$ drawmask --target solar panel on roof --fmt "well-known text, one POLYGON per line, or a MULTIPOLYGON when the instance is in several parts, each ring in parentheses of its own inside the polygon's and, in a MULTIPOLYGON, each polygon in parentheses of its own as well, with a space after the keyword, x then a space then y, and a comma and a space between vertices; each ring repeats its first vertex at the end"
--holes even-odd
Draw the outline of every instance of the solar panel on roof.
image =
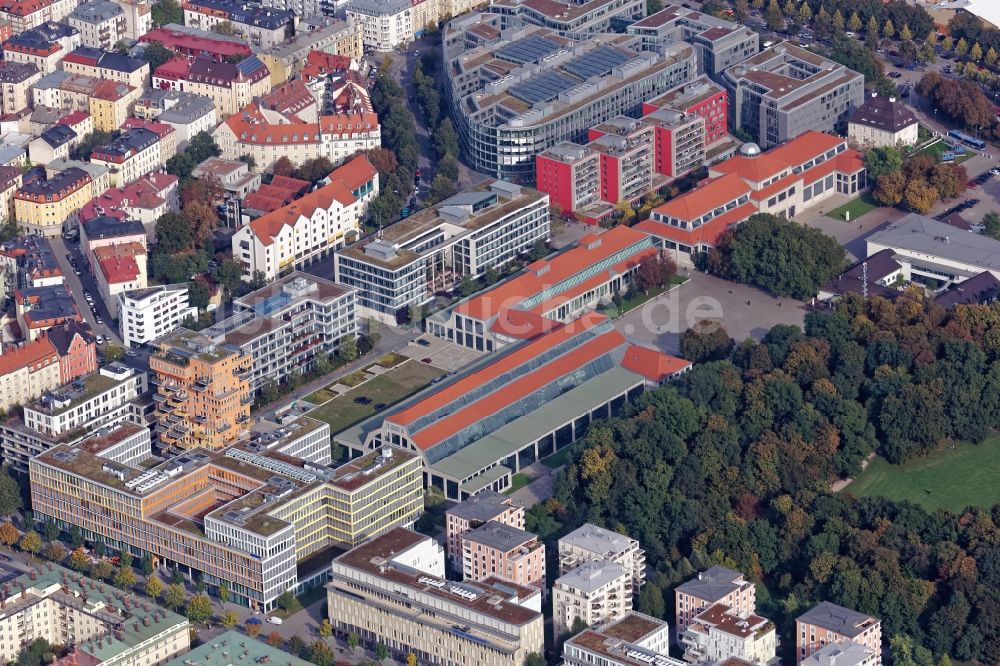
POLYGON ((578 82, 556 72, 547 72, 533 77, 522 83, 511 87, 509 91, 511 95, 529 104, 535 104, 549 101, 556 98, 561 93, 575 86, 578 82))
POLYGON ((616 67, 628 61, 629 56, 615 49, 605 46, 600 46, 591 50, 582 56, 562 65, 565 70, 584 79, 596 76, 606 75, 616 67))
POLYGON ((244 75, 248 75, 256 71, 260 67, 264 64, 255 56, 251 56, 237 64, 238 68, 244 75))
POLYGON ((519 64, 529 62, 537 62, 546 56, 562 48, 558 42, 538 36, 530 36, 514 42, 496 52, 497 57, 519 64))

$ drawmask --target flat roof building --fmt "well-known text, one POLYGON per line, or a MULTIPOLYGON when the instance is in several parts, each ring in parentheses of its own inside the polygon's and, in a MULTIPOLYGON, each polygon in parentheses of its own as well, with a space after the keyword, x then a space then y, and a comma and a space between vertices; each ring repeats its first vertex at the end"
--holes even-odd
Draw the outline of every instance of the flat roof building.
POLYGON ((648 386, 655 386, 686 371, 691 363, 628 342, 606 317, 593 312, 530 341, 504 349, 485 364, 429 388, 395 408, 352 427, 335 437, 337 442, 358 453, 389 444, 417 452, 424 462, 427 484, 440 488, 448 499, 461 500, 489 486, 501 491, 508 487, 510 475, 580 438, 593 419, 607 418, 648 386))
POLYGON ((644 584, 646 563, 645 552, 636 539, 592 524, 586 523, 569 534, 559 539, 558 544, 560 573, 564 575, 589 562, 614 562, 622 565, 630 576, 629 589, 636 591, 644 584))
POLYGON ((531 25, 518 28, 512 19, 510 27, 498 15, 472 14, 454 20, 446 26, 443 46, 445 69, 449 78, 445 91, 465 155, 475 169, 502 178, 528 182, 534 178, 535 156, 563 141, 579 141, 585 138, 588 129, 617 115, 637 115, 643 102, 695 77, 697 66, 694 48, 684 42, 667 45, 656 51, 642 49, 640 37, 613 33, 588 34, 585 40, 575 41, 559 35, 555 30, 531 25), (495 29, 489 40, 467 35, 474 31, 483 34, 483 26, 495 29))
POLYGON ((753 666, 779 666, 781 661, 776 655, 777 637, 774 624, 764 617, 754 614, 743 614, 732 611, 725 603, 716 603, 698 614, 679 638, 684 650, 684 658, 688 663, 709 666, 725 663, 728 659, 736 659, 753 666))
POLYGON ((156 556, 162 564, 202 578, 213 595, 223 583, 230 590, 230 600, 265 612, 273 608, 278 595, 326 579, 332 549, 350 547, 401 525, 410 525, 422 511, 421 470, 417 456, 397 449, 373 452, 335 469, 290 455, 288 445, 310 447, 310 433, 326 434, 310 420, 280 436, 251 438, 217 452, 199 448, 152 464, 128 464, 105 445, 60 445, 30 460, 31 505, 40 520, 53 520, 63 527, 77 526, 88 540, 100 539, 112 549, 156 556))
POLYGON ((796 663, 801 664, 822 648, 830 644, 848 641, 859 644, 874 653, 876 666, 881 664, 881 622, 878 618, 830 602, 824 601, 796 618, 796 663))
POLYGON ((448 557, 456 568, 461 565, 463 549, 462 538, 466 533, 489 522, 494 521, 520 529, 524 528, 524 507, 513 502, 512 498, 498 493, 494 490, 487 488, 446 510, 446 539, 448 557))
POLYGON ((833 643, 829 643, 798 663, 802 666, 876 666, 878 662, 877 653, 869 648, 851 641, 841 641, 833 643))
POLYGON ((730 118, 734 128, 749 131, 764 149, 787 142, 809 130, 839 134, 846 133, 848 116, 864 102, 864 76, 838 63, 787 42, 781 42, 725 70, 721 81, 729 89, 730 118))
POLYGON ((611 620, 593 628, 589 628, 568 639, 563 646, 563 662, 565 666, 585 666, 596 664, 607 666, 686 666, 685 662, 669 657, 669 625, 661 620, 633 611, 621 618, 611 620))
POLYGON ((550 226, 547 194, 503 181, 488 181, 475 190, 459 193, 336 252, 333 272, 337 282, 358 289, 358 316, 370 316, 390 324, 408 320, 410 306, 418 307, 430 301, 435 292, 452 289, 465 278, 479 278, 489 269, 501 270, 528 252, 538 243, 548 241, 550 226))
POLYGON ((620 564, 609 560, 591 560, 560 576, 552 587, 554 634, 558 638, 570 631, 578 620, 589 626, 622 617, 633 609, 632 573, 620 564))
POLYGON ((538 540, 537 535, 501 522, 492 520, 463 534, 463 580, 477 582, 490 577, 495 577, 527 587, 545 588, 545 545, 538 540))
POLYGON ((755 585, 745 579, 744 574, 721 566, 714 566, 675 588, 675 608, 676 626, 678 641, 688 627, 701 612, 718 603, 724 603, 732 612, 745 616, 755 613, 756 592, 755 585))
POLYGON ((216 666, 231 666, 234 661, 239 660, 249 664, 280 664, 284 666, 310 666, 311 662, 306 661, 278 648, 273 647, 264 641, 249 637, 247 634, 231 629, 203 643, 181 656, 166 662, 162 666, 216 666))
POLYGON ((541 611, 541 591, 490 577, 478 583, 444 581, 444 551, 432 538, 406 529, 397 528, 369 541, 333 560, 331 580, 327 586, 330 621, 338 632, 355 633, 364 645, 384 644, 393 655, 403 659, 412 651, 420 663, 490 663, 499 666, 521 666, 529 653, 542 653, 544 646, 544 625, 541 611))

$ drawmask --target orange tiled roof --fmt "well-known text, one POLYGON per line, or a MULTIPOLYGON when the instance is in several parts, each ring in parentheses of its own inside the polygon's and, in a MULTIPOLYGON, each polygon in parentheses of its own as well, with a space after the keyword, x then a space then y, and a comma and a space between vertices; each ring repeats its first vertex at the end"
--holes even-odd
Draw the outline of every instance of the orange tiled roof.
POLYGON ((351 192, 338 180, 315 191, 283 207, 266 214, 248 223, 251 229, 263 245, 271 245, 273 241, 285 226, 294 227, 302 217, 310 218, 316 210, 321 208, 328 209, 334 200, 345 206, 350 206, 357 201, 351 192))
POLYGON ((735 173, 745 180, 758 183, 770 178, 789 168, 788 164, 775 158, 770 154, 763 154, 755 157, 734 156, 712 167, 711 170, 726 174, 735 173))
POLYGON ((653 211, 668 217, 672 217, 688 221, 697 219, 716 208, 751 192, 750 186, 736 173, 729 173, 713 180, 658 207, 653 211))
POLYGON ((105 278, 109 284, 115 284, 132 282, 139 278, 140 273, 138 265, 134 257, 130 256, 112 256, 100 259, 98 263, 105 278))
POLYGON ((534 312, 515 309, 507 309, 498 316, 489 329, 496 334, 515 339, 533 339, 558 327, 559 323, 554 320, 539 315, 534 312))
POLYGON ((340 114, 320 117, 319 123, 306 123, 287 115, 283 117, 286 122, 274 124, 270 123, 257 104, 250 104, 241 111, 229 117, 225 122, 240 143, 246 143, 278 146, 282 145, 320 143, 320 133, 348 136, 358 133, 366 133, 379 127, 377 115, 369 112, 340 114))
POLYGON ((660 382, 690 366, 691 362, 655 350, 633 344, 628 347, 621 363, 622 367, 643 376, 652 381, 660 382))
POLYGON ((759 212, 756 206, 751 203, 747 203, 723 214, 695 229, 681 229, 649 218, 632 227, 646 233, 692 246, 700 244, 714 246, 720 237, 729 227, 746 220, 751 216, 759 212))
POLYGON ((844 139, 814 130, 809 130, 794 139, 772 149, 766 155, 790 166, 798 166, 844 143, 844 139))
POLYGON ((58 362, 58 354, 56 349, 47 337, 43 336, 32 342, 1 355, 0 356, 0 376, 9 374, 25 367, 35 367, 47 361, 51 363, 58 362))
POLYGON ((344 184, 349 190, 353 191, 367 183, 377 176, 377 171, 365 155, 359 155, 339 167, 329 174, 328 178, 332 181, 338 180, 344 184))

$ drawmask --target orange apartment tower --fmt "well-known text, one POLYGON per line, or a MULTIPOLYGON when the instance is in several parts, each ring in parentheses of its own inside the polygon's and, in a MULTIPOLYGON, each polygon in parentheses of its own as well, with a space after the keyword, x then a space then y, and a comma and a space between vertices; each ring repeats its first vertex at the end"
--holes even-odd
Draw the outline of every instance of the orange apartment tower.
POLYGON ((251 424, 250 407, 253 399, 250 381, 252 359, 236 347, 216 343, 202 334, 181 328, 160 338, 152 343, 159 350, 150 356, 150 367, 157 389, 154 399, 157 404, 157 430, 163 448, 189 449, 200 446, 211 449, 219 449, 232 444, 247 435, 251 424))

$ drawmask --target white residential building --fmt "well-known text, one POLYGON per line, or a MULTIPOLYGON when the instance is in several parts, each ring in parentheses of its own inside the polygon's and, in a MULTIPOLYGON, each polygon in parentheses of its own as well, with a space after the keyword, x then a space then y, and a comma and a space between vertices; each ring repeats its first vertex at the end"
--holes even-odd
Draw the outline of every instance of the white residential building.
POLYGON ((125 13, 121 6, 109 0, 91 0, 77 6, 68 16, 67 22, 80 31, 83 45, 110 51, 114 49, 119 40, 127 39, 127 23, 125 13))
POLYGON ((114 0, 123 10, 126 23, 124 38, 131 40, 137 40, 152 29, 151 3, 147 0, 114 0))
POLYGON ((331 173, 329 178, 331 182, 283 207, 268 213, 246 224, 233 235, 232 246, 234 259, 242 264, 244 269, 243 279, 249 282, 258 271, 268 280, 273 280, 283 273, 306 265, 330 254, 358 237, 361 221, 371 200, 378 194, 378 173, 365 156, 358 156, 331 173))
POLYGON ((435 292, 454 288, 464 277, 477 278, 491 268, 500 270, 531 250, 538 241, 546 241, 550 234, 549 195, 504 181, 489 181, 476 190, 460 193, 335 253, 335 281, 358 288, 359 316, 370 316, 391 325, 407 319, 409 306, 420 306, 430 301, 435 292))
POLYGON ((851 114, 848 120, 848 138, 854 144, 863 147, 877 147, 915 145, 918 141, 918 121, 911 108, 892 97, 879 97, 875 92, 851 114))
POLYGON ((187 317, 197 317, 197 308, 189 306, 187 283, 177 285, 156 286, 138 290, 128 291, 118 294, 118 302, 120 330, 124 345, 128 347, 139 346, 162 336, 180 326, 187 317))
POLYGON ((560 636, 570 631, 578 618, 588 627, 612 619, 621 618, 632 609, 632 572, 626 569, 619 563, 608 560, 590 560, 556 579, 552 590, 555 636, 560 636))
POLYGON ((192 173, 192 177, 199 178, 209 175, 218 178, 227 193, 241 199, 249 193, 258 189, 261 183, 261 174, 249 170, 249 166, 241 160, 231 160, 215 157, 211 157, 199 164, 192 173))
POLYGON ((291 372, 303 373, 312 369, 318 356, 324 354, 332 357, 338 350, 343 339, 356 336, 355 290, 306 273, 294 272, 260 289, 233 301, 233 315, 201 332, 217 342, 238 347, 253 359, 250 383, 253 390, 259 390, 266 379, 282 383, 291 372))
POLYGON ((690 663, 705 666, 711 666, 729 659, 739 659, 755 666, 773 666, 781 662, 776 656, 777 640, 775 626, 766 618, 753 614, 736 614, 726 604, 718 603, 699 613, 680 637, 680 641, 685 650, 683 658, 690 663))
POLYGON ((669 625, 661 620, 633 611, 622 618, 609 621, 599 626, 582 631, 565 642, 563 648, 563 666, 675 666, 687 666, 685 662, 669 657, 669 625))
POLYGON ((559 540, 558 545, 560 574, 565 574, 587 561, 607 560, 621 564, 631 574, 633 591, 637 591, 645 583, 645 551, 641 549, 637 540, 592 524, 587 523, 559 540))
POLYGON ((799 666, 876 666, 879 662, 877 652, 859 643, 851 641, 840 641, 828 644, 799 662, 799 666))

